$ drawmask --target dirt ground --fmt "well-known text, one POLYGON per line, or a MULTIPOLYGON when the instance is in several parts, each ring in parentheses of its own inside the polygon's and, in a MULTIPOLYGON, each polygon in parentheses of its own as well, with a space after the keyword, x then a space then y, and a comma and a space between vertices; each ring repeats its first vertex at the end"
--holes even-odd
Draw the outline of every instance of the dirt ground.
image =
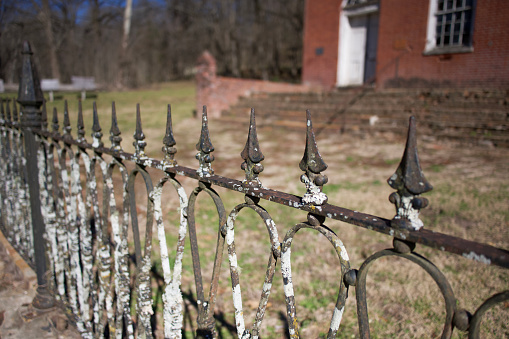
MULTIPOLYGON (((421 213, 426 228, 508 249, 509 245, 508 211, 509 199, 509 149, 439 142, 432 135, 418 136, 420 163, 425 175, 435 189, 426 195, 431 205, 421 213)), ((330 178, 327 187, 329 203, 390 219, 394 216, 394 206, 389 203, 388 197, 392 192, 386 181, 396 170, 405 147, 405 138, 391 133, 355 136, 324 132, 317 136, 318 149, 329 167, 324 173, 330 178)), ((371 269, 368 279, 368 306, 370 310, 370 324, 373 337, 421 338, 440 335, 444 313, 441 298, 434 282, 423 272, 409 264, 397 260, 385 261, 371 269)), ((316 234, 305 234, 292 252, 305 254, 292 260, 299 274, 295 279, 297 307, 302 337, 309 338, 321 337, 326 334, 334 306, 338 278, 334 255, 316 234)), ((507 270, 476 263, 458 256, 441 253, 419 245, 416 251, 431 260, 446 276, 453 287, 460 306, 473 313, 486 298, 509 287, 509 275, 507 270)), ((305 131, 290 131, 267 127, 258 130, 261 150, 265 156, 264 171, 259 175, 263 186, 302 196, 306 189, 299 179, 302 173, 298 166, 303 154, 305 142, 305 131)), ((259 240, 259 231, 241 228, 236 234, 236 243, 244 262, 243 285, 244 314, 248 327, 255 315, 266 265, 266 240, 259 240)), ((243 180, 240 153, 244 147, 248 128, 248 117, 245 126, 226 125, 210 120, 210 136, 215 149, 213 167, 218 175, 243 180)), ((325 222, 337 234, 346 246, 352 268, 358 268, 367 257, 379 250, 392 247, 391 238, 336 221, 325 222)), ((200 121, 188 119, 173 127, 178 151, 176 158, 180 165, 197 168, 195 145, 199 136, 200 121)), ((284 298, 281 278, 275 278, 273 285, 279 284, 272 293, 262 331, 262 337, 284 337, 286 328, 284 298)), ((260 204, 272 213, 281 239, 294 222, 305 221, 306 213, 298 211, 285 212, 262 200, 260 204)), ((339 338, 358 337, 354 291, 350 292, 340 331, 339 338)), ((231 291, 228 286, 228 260, 223 263, 223 271, 218 310, 233 325, 231 291)), ((509 303, 500 306, 500 314, 487 317, 486 328, 501 326, 501 332, 484 333, 483 337, 497 338, 509 335, 504 319, 508 319, 509 303)), ((226 213, 236 204, 244 202, 241 194, 231 198, 224 192, 226 213)), ((180 178, 188 193, 197 183, 185 178, 180 178)), ((182 287, 191 286, 193 277, 184 273, 182 287)), ((211 259, 203 266, 205 278, 212 271, 211 259)), ((203 238, 214 239, 214 231, 202 230, 203 238)), ((455 329, 454 337, 463 338, 467 335, 455 329)), ((206 253, 212 257, 214 252, 211 247, 206 253)))

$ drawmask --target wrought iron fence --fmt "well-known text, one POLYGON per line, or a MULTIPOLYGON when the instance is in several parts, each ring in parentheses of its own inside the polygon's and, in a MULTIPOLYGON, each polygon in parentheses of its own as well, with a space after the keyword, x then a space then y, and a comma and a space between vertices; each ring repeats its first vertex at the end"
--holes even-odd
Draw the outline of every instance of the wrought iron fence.
POLYGON ((241 181, 213 174, 214 149, 209 136, 206 107, 203 111, 201 133, 197 146, 198 169, 180 166, 175 157, 177 149, 172 130, 171 110, 168 105, 166 132, 163 141, 164 159, 158 160, 148 157, 144 150, 146 144, 138 105, 134 138, 135 154, 123 152, 114 103, 112 107, 109 148, 103 144, 97 111, 94 105, 91 143, 86 139, 81 105, 78 113, 77 138, 72 137, 67 106, 64 111, 63 127, 60 131, 57 111, 53 111, 50 129, 37 74, 33 65, 30 46, 25 42, 23 52, 23 70, 18 94, 19 112, 16 103, 1 101, 0 129, 2 162, 0 166, 1 222, 2 230, 14 247, 36 268, 39 288, 33 305, 40 308, 53 307, 54 299, 70 311, 83 337, 154 337, 154 311, 162 312, 164 338, 181 338, 184 313, 181 286, 181 278, 186 236, 190 240, 196 291, 197 322, 196 337, 215 337, 215 309, 223 254, 227 249, 231 279, 236 332, 239 338, 258 338, 271 291, 276 266, 280 264, 287 312, 288 333, 291 338, 300 337, 293 283, 291 250, 295 233, 307 227, 326 237, 337 254, 341 279, 337 282, 339 290, 327 337, 335 338, 339 330, 349 288, 355 288, 359 331, 362 338, 370 337, 366 297, 366 279, 370 265, 380 258, 390 256, 405 258, 424 269, 436 283, 444 297, 446 314, 441 338, 450 338, 455 327, 474 338, 479 337, 479 326, 485 312, 494 306, 509 300, 509 290, 499 293, 486 300, 472 315, 458 306, 449 282, 434 264, 414 251, 416 243, 488 264, 509 268, 509 252, 503 249, 427 230, 419 218, 419 210, 427 206, 428 200, 420 195, 433 189, 422 173, 417 153, 415 120, 411 117, 405 151, 399 166, 387 182, 395 191, 389 198, 396 207, 396 216, 391 220, 351 210, 330 204, 322 189, 329 179, 322 173, 327 167, 317 148, 309 110, 307 114, 306 148, 299 166, 307 191, 302 197, 266 188, 260 182, 264 157, 258 143, 254 110, 251 114, 247 143, 241 154, 245 180, 241 181), (235 220, 242 209, 251 209, 263 220, 270 238, 271 250, 258 309, 252 327, 246 328, 243 312, 241 287, 235 241, 235 220), (201 271, 195 218, 196 200, 200 193, 210 196, 216 208, 219 220, 217 244, 209 295, 205 296, 201 271), (327 218, 337 220, 393 237, 393 248, 380 251, 370 256, 358 269, 351 267, 346 248, 334 231, 323 224, 327 218), (180 203, 180 222, 176 252, 171 269, 162 212, 162 190, 168 183, 175 189, 180 203), (260 203, 261 199, 308 212, 307 221, 290 226, 284 237, 280 237, 273 219, 260 203), (152 226, 154 222, 160 249, 164 286, 162 310, 154 310, 151 293, 152 226), (134 190, 136 177, 142 177, 148 195, 145 227, 140 227, 134 190), (245 201, 228 213, 214 187, 222 187, 244 195, 245 201), (189 197, 179 181, 179 177, 192 178, 197 185, 189 197), (154 185, 148 168, 161 171, 162 179, 154 185), (129 255, 128 231, 133 233, 134 255, 129 255), (103 191, 98 193, 97 170, 102 175, 103 191), (113 172, 119 172, 122 179, 114 183, 113 172))

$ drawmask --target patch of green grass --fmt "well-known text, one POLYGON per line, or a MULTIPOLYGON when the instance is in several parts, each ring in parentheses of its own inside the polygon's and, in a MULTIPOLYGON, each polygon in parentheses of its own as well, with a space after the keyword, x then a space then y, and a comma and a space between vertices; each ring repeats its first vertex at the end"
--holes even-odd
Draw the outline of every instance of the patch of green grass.
POLYGON ((395 165, 400 163, 401 159, 399 158, 393 158, 391 159, 385 159, 384 162, 385 164, 390 166, 395 165))
POLYGON ((331 194, 339 191, 342 190, 357 191, 362 189, 370 185, 378 186, 381 185, 381 181, 376 180, 371 183, 358 183, 345 181, 345 182, 338 184, 328 184, 324 185, 322 191, 326 194, 331 194))
POLYGON ((429 170, 435 173, 439 173, 442 172, 445 167, 446 166, 438 164, 434 164, 429 167, 429 170))
MULTIPOLYGON (((122 91, 98 92, 97 98, 86 99, 82 104, 87 140, 91 141, 92 115, 93 102, 96 102, 99 119, 106 147, 109 147, 109 132, 111 125, 112 102, 115 102, 118 124, 124 140, 122 144, 125 150, 132 152, 132 136, 135 130, 136 118, 136 104, 140 102, 140 110, 143 129, 145 132, 148 145, 146 149, 147 153, 159 152, 165 131, 167 105, 171 103, 173 124, 178 126, 181 121, 192 116, 195 108, 195 84, 191 81, 178 81, 174 82, 157 84, 145 89, 122 91)), ((73 130, 72 134, 75 136, 78 112, 79 101, 76 93, 61 92, 57 95, 62 95, 62 99, 47 103, 48 122, 50 126, 54 108, 57 108, 60 129, 62 129, 64 106, 65 99, 67 100, 71 126, 73 130)), ((12 93, 1 97, 12 97, 17 95, 12 93)))

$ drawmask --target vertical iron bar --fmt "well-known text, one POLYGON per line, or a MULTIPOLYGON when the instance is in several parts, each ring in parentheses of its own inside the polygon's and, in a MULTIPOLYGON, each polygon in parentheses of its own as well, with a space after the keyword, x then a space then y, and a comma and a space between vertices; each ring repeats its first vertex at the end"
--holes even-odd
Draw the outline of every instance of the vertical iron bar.
POLYGON ((24 42, 22 54, 22 70, 17 101, 22 105, 20 109, 21 127, 23 132, 25 145, 25 152, 27 160, 26 165, 28 176, 32 229, 34 241, 34 255, 38 285, 37 289, 37 293, 31 305, 39 309, 47 309, 53 307, 54 301, 47 288, 46 275, 47 270, 46 263, 45 242, 44 238, 45 228, 42 217, 38 177, 37 152, 39 145, 32 128, 40 128, 42 121, 42 114, 41 107, 44 100, 38 76, 31 57, 33 53, 28 42, 24 42))

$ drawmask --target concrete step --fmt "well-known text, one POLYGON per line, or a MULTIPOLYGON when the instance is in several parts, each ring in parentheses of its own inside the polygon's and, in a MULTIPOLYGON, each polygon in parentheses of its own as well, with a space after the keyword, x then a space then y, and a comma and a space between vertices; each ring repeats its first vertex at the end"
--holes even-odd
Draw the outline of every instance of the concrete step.
POLYGON ((369 89, 365 90, 359 88, 323 93, 255 93, 247 98, 242 98, 222 116, 221 120, 247 124, 251 108, 255 108, 257 116, 257 124, 262 127, 279 127, 303 130, 306 126, 305 109, 311 110, 314 129, 355 133, 389 132, 405 135, 408 125, 408 119, 410 115, 416 116, 420 133, 437 138, 469 143, 488 143, 496 146, 509 147, 509 90, 487 91, 477 89, 457 90, 398 90, 376 91, 369 89))

